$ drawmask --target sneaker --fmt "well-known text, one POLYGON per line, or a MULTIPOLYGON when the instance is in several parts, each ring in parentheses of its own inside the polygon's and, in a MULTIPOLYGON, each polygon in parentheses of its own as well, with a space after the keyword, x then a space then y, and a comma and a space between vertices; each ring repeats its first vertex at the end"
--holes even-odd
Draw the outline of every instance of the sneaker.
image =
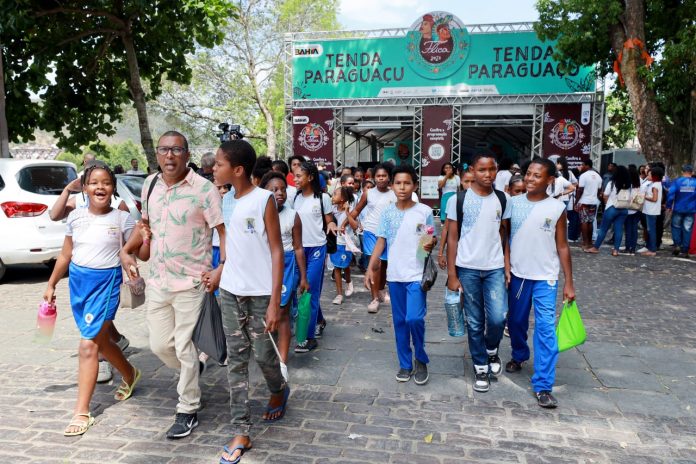
MULTIPOLYGON (((319 339, 322 338, 324 330, 325 330, 327 324, 325 320, 320 321, 315 327, 315 338, 319 339)), ((334 302, 335 304, 335 299, 334 302)))
POLYGON ((354 289, 353 282, 351 281, 346 284, 345 296, 348 297, 352 296, 354 293, 354 289))
POLYGON ((116 343, 121 351, 124 352, 128 348, 130 343, 128 339, 124 336, 122 334, 120 338, 116 343))
POLYGON ((373 314, 378 312, 380 303, 379 299, 374 299, 367 305, 368 313, 373 313, 373 314))
POLYGON ((473 385, 473 390, 477 392, 489 392, 490 384, 489 373, 480 372, 475 374, 475 381, 473 385))
POLYGON ((397 382, 407 382, 411 379, 412 371, 407 369, 401 368, 396 375, 396 378, 397 382))
POLYGON ((647 247, 643 247, 638 250, 637 249, 637 253, 643 253, 649 251, 647 247))
POLYGON ((519 362, 513 359, 512 359, 506 364, 505 370, 509 373, 515 373, 520 372, 522 368, 522 364, 519 362))
POLYGON ((428 369, 427 368, 427 364, 421 362, 415 359, 415 369, 414 382, 418 385, 423 385, 427 383, 429 379, 428 369))
POLYGON ((489 354, 488 357, 489 372, 496 377, 502 373, 502 363, 500 358, 497 353, 496 349, 494 354, 489 354))
POLYGON ((198 426, 197 414, 177 413, 174 423, 167 432, 166 437, 170 439, 178 439, 190 435, 193 429, 198 426))
POLYGON ((335 305, 341 305, 343 301, 343 296, 339 294, 333 299, 332 303, 335 305))
POLYGON ((318 346, 316 339, 308 339, 303 342, 296 345, 295 350, 294 348, 295 353, 306 353, 311 351, 317 348, 318 346))
POLYGON ((539 406, 550 409, 556 408, 558 404, 557 400, 555 398, 550 391, 542 391, 535 394, 537 398, 539 406))
POLYGON ((111 381, 113 376, 112 367, 108 361, 104 360, 100 360, 98 364, 99 364, 98 369, 97 383, 105 383, 111 381))
POLYGON ((675 247, 672 251, 672 256, 679 256, 680 252, 680 248, 679 247, 675 247))

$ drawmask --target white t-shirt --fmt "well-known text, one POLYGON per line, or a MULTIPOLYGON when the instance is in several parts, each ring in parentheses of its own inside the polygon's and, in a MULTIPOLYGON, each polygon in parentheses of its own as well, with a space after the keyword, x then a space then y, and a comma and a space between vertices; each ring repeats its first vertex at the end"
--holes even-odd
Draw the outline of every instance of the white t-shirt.
POLYGON ((109 213, 102 215, 96 215, 89 212, 88 208, 80 208, 72 211, 68 216, 66 226, 66 235, 72 237, 73 247, 71 261, 78 266, 96 269, 107 269, 117 267, 121 264, 119 254, 122 242, 126 242, 134 229, 135 224, 129 213, 112 208, 109 213))
MULTIPOLYGON (((345 228, 345 234, 341 234, 338 234, 337 239, 337 245, 346 245, 345 235, 346 234, 353 234, 354 232, 350 225, 348 221, 345 228)), ((340 211, 334 206, 332 210, 335 217, 336 217, 338 226, 340 226, 347 218, 347 214, 344 210, 340 211)), ((355 208, 355 204, 349 204, 349 212, 352 212, 355 208)))
POLYGON ((286 203, 283 208, 279 213, 280 226, 281 232, 281 237, 284 251, 286 252, 294 250, 293 243, 293 230, 295 222, 296 211, 290 207, 286 203))
POLYGON ((655 182, 649 181, 644 184, 645 192, 647 196, 652 196, 653 192, 652 191, 653 187, 657 189, 657 197, 656 201, 651 201, 646 198, 643 204, 643 214, 650 215, 659 216, 661 212, 661 206, 663 191, 661 182, 655 182))
MULTIPOLYGON (((547 194, 552 197, 562 194, 570 185, 572 185, 570 181, 566 179, 561 175, 560 175, 555 178, 554 184, 547 189, 547 194)), ((561 202, 563 197, 567 197, 570 195, 562 195, 558 198, 561 202)))
POLYGON ((511 171, 507 170, 502 170, 497 173, 494 183, 494 188, 500 191, 505 191, 508 186, 509 182, 512 177, 511 171))
POLYGON ((395 204, 390 204, 384 209, 376 235, 383 238, 387 241, 388 257, 389 264, 386 279, 390 282, 420 282, 423 274, 424 260, 417 258, 421 238, 425 232, 425 226, 433 226, 434 222, 432 209, 423 203, 417 203, 407 210, 399 210, 395 204))
POLYGON ((270 191, 256 187, 238 200, 233 194, 227 194, 223 199, 223 213, 226 230, 226 261, 224 265, 220 283, 221 288, 237 296, 261 296, 272 295, 272 264, 270 246, 268 240, 264 217, 267 204, 272 195, 270 191))
MULTIPOLYGON (((457 249, 456 266, 469 269, 484 270, 492 270, 502 268, 504 264, 503 251, 499 232, 502 219, 510 218, 510 200, 507 201, 505 211, 502 211, 502 206, 494 191, 485 197, 481 197, 470 188, 467 192, 464 201, 462 227, 457 249)), ((447 202, 447 219, 457 222, 457 214, 456 195, 447 202)))
MULTIPOLYGON (((454 174, 454 177, 447 180, 441 190, 443 195, 447 193, 453 192, 457 192, 460 182, 460 177, 454 174)), ((438 182, 442 181, 446 177, 442 176, 438 176, 438 182)))
POLYGON ((540 201, 534 202, 529 201, 526 194, 514 197, 510 200, 511 220, 510 261, 512 273, 516 276, 523 279, 557 281, 560 270, 560 262, 556 246, 556 225, 565 209, 565 205, 561 202, 550 197, 540 201))
POLYGON ((297 195, 297 188, 293 186, 288 185, 286 189, 287 198, 284 206, 292 208, 294 208, 295 199, 297 195))
MULTIPOLYGON (((320 200, 313 195, 306 197, 301 193, 296 199, 294 208, 301 218, 302 226, 302 239, 304 247, 316 247, 326 245, 326 236, 323 230, 323 223, 320 200)), ((324 214, 328 214, 332 212, 331 198, 323 192, 322 199, 324 214)))
POLYGON ((600 190, 602 186, 602 178, 595 170, 588 170, 580 175, 579 179, 578 186, 583 189, 582 195, 578 201, 578 204, 594 205, 598 205, 600 202, 597 194, 600 190))
MULTIPOLYGON (((365 214, 363 222, 362 220, 363 229, 376 235, 377 231, 383 211, 389 204, 396 203, 397 199, 396 195, 391 189, 385 192, 381 192, 376 187, 364 192, 368 195, 367 200, 367 204, 363 211, 365 214)), ((418 197, 414 191, 412 194, 412 200, 415 202, 419 202, 418 197)))

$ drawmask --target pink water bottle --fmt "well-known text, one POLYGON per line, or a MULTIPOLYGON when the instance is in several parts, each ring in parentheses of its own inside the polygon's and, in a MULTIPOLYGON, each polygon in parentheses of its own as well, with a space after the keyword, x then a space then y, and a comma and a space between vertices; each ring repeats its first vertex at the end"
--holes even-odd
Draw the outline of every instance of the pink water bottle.
POLYGON ((36 341, 40 343, 48 343, 52 338, 57 317, 57 311, 55 302, 50 302, 44 301, 40 303, 37 319, 37 326, 36 341))

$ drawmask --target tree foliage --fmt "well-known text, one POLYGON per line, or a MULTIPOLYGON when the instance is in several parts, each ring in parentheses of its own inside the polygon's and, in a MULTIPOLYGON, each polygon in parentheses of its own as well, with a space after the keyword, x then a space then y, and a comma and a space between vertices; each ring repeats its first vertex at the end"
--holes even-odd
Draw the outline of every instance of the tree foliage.
POLYGON ((0 28, 4 57, 8 123, 11 140, 15 142, 32 140, 35 129, 40 128, 53 133, 61 147, 75 151, 98 138, 99 134, 112 135, 121 116, 124 105, 132 105, 137 109, 142 144, 151 166, 155 164, 153 145, 147 118, 146 101, 159 95, 164 79, 187 84, 193 75, 185 57, 198 47, 212 47, 223 39, 221 27, 234 9, 227 0, 182 0, 177 2, 141 0, 19 0, 12 2, 2 2, 0 9, 0 28))
POLYGON ((605 112, 609 124, 609 128, 605 130, 603 140, 603 148, 622 148, 626 147, 627 143, 636 137, 636 129, 632 109, 631 109, 625 89, 619 87, 612 90, 607 96, 605 100, 605 112))
POLYGON ((283 87, 284 57, 283 44, 284 34, 288 32, 318 30, 334 30, 338 28, 337 16, 338 0, 236 0, 235 5, 239 13, 237 17, 228 24, 223 42, 212 50, 201 50, 189 59, 189 63, 194 72, 190 85, 167 84, 156 104, 168 117, 177 120, 189 130, 194 140, 212 142, 217 131, 217 125, 223 121, 242 125, 248 137, 260 152, 275 158, 282 150, 277 141, 282 139, 281 132, 284 113, 283 100, 283 87))
POLYGON ((61 153, 56 159, 75 163, 77 166, 81 166, 83 158, 86 153, 91 153, 95 155, 97 159, 107 163, 112 169, 119 164, 126 170, 130 169, 132 158, 137 159, 141 167, 146 165, 146 161, 145 154, 142 147, 131 141, 127 141, 122 143, 112 144, 96 142, 91 144, 81 151, 76 153, 68 151, 61 153))

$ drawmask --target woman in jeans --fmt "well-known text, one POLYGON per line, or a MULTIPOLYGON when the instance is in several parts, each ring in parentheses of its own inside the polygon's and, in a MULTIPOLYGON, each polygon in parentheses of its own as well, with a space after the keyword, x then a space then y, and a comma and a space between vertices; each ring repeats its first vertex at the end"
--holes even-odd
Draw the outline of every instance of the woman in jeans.
POLYGON ((657 249, 657 222, 661 212, 662 194, 663 196, 661 179, 664 175, 664 170, 658 166, 653 166, 649 172, 650 182, 646 182, 643 187, 645 191, 645 201, 643 205, 643 212, 647 225, 648 237, 647 246, 648 250, 640 254, 644 256, 655 256, 657 249))
POLYGON ((606 203, 606 207, 602 221, 601 228, 593 247, 586 250, 584 252, 595 254, 599 253, 599 249, 610 227, 614 225, 614 247, 612 251, 612 256, 618 256, 621 239, 623 235, 624 224, 628 214, 628 208, 618 208, 615 206, 618 198, 619 192, 631 189, 631 183, 628 169, 624 166, 617 166, 614 173, 613 180, 608 183, 604 191, 603 197, 606 203))
MULTIPOLYGON (((632 255, 636 254, 636 249, 638 237, 638 226, 640 219, 639 211, 635 210, 629 210, 624 226, 625 234, 625 253, 632 255)), ((634 164, 630 164, 628 169, 632 192, 639 192, 641 185, 641 181, 638 168, 634 164)))

